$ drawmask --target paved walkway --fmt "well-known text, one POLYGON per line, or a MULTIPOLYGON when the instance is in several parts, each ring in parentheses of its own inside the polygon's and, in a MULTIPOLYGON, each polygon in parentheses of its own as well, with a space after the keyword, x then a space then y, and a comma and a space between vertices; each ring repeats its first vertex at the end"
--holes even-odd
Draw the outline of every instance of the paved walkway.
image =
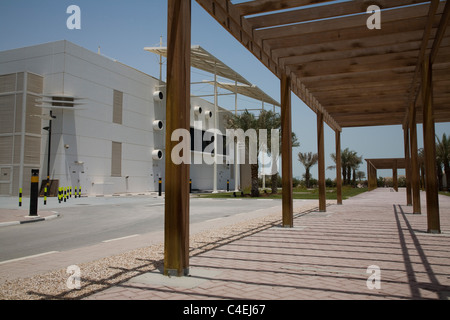
MULTIPOLYGON (((294 229, 272 227, 192 257, 190 261, 191 277, 167 278, 156 272, 147 273, 90 296, 86 299, 112 300, 141 299, 170 300, 177 299, 267 299, 271 300, 286 299, 294 300, 311 299, 316 300, 353 299, 450 299, 450 197, 440 196, 441 227, 443 232, 437 235, 427 233, 427 214, 413 215, 412 208, 405 205, 405 191, 394 192, 390 189, 378 189, 345 201, 343 206, 332 205, 328 207, 326 213, 312 212, 296 215, 294 229)), ((425 196, 422 192, 422 209, 425 214, 425 196)))

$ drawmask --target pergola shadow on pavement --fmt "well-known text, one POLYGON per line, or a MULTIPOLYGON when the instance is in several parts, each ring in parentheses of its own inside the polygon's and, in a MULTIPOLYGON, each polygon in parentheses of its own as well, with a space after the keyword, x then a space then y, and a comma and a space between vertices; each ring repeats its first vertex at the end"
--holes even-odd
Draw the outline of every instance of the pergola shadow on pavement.
POLYGON ((191 270, 196 271, 208 270, 208 272, 193 273, 192 277, 197 281, 196 285, 185 286, 182 278, 172 278, 173 282, 149 282, 141 278, 136 278, 92 295, 87 299, 145 299, 164 300, 207 299, 306 300, 427 299, 450 299, 450 197, 439 196, 440 204, 443 213, 441 221, 443 230, 441 234, 425 233, 427 220, 425 215, 412 214, 412 208, 403 204, 405 188, 393 193, 388 187, 361 194, 346 201, 343 206, 329 205, 325 214, 310 210, 303 214, 297 213, 294 218, 295 228, 282 228, 275 226, 241 237, 191 257, 191 270), (379 288, 372 286, 370 266, 379 268, 379 288))
MULTIPOLYGON (((336 134, 337 203, 341 205, 341 133, 344 128, 370 126, 399 125, 403 126, 407 184, 411 186, 413 213, 421 213, 417 151, 417 123, 423 123, 424 159, 426 176, 426 196, 427 232, 440 234, 441 230, 436 171, 435 122, 450 122, 450 86, 450 41, 448 24, 450 17, 450 1, 399 0, 395 1, 382 0, 372 1, 358 0, 342 2, 327 0, 256 0, 237 3, 230 0, 196 0, 203 8, 276 76, 280 81, 281 113, 282 202, 282 227, 290 228, 294 227, 292 184, 292 138, 291 92, 301 99, 317 116, 319 211, 326 211, 324 128, 325 122, 336 134)), ((190 93, 191 0, 168 0, 167 104, 166 154, 170 155, 178 141, 171 141, 172 131, 179 129, 189 130, 190 93)), ((189 274, 189 164, 176 165, 166 156, 165 257, 164 274, 180 276, 189 274)), ((408 187, 407 203, 410 198, 408 187)))

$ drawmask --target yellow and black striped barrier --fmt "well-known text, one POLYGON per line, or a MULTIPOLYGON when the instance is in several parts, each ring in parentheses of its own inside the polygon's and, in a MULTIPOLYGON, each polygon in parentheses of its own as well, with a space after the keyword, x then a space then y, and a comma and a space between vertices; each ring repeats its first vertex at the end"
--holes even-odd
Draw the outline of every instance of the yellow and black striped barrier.
POLYGON ((19 207, 23 206, 22 205, 22 188, 19 188, 19 207))
POLYGON ((38 206, 39 186, 39 170, 37 169, 32 169, 31 179, 30 196, 30 201, 29 216, 37 216, 38 210, 38 206))
POLYGON ((44 190, 44 205, 48 204, 47 203, 47 187, 45 187, 44 190))

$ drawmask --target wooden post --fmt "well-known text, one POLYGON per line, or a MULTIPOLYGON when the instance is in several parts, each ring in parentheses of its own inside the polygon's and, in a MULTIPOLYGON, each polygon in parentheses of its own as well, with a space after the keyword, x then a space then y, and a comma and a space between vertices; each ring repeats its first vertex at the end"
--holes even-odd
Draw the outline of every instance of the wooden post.
POLYGON ((412 205, 411 184, 411 167, 410 158, 409 137, 409 127, 405 125, 403 129, 404 133, 404 142, 405 162, 405 166, 406 186, 406 190, 407 206, 411 206, 412 205))
POLYGON ((326 192, 325 173, 324 140, 324 128, 323 113, 317 111, 317 129, 318 151, 318 174, 319 180, 318 178, 319 190, 319 212, 326 212, 326 192))
POLYGON ((368 182, 368 190, 371 191, 376 189, 377 187, 377 171, 373 164, 369 161, 367 161, 368 182))
POLYGON ((410 129, 410 133, 411 167, 411 185, 412 191, 413 213, 416 214, 421 214, 420 192, 419 177, 418 155, 417 140, 416 110, 414 102, 413 104, 411 104, 409 115, 410 115, 409 123, 410 129))
POLYGON ((171 158, 172 148, 177 145, 180 141, 171 141, 172 132, 177 129, 190 130, 190 80, 191 20, 191 0, 168 0, 168 47, 167 66, 166 137, 165 182, 165 235, 164 258, 164 275, 173 276, 180 276, 187 275, 189 271, 189 165, 184 163, 175 165, 171 158))
POLYGON ((283 227, 292 228, 293 226, 293 207, 292 162, 292 134, 291 111, 291 78, 284 73, 283 74, 281 80, 281 114, 282 138, 281 136, 282 154, 282 223, 283 227))
POLYGON ((422 67, 422 87, 423 109, 423 125, 425 164, 425 178, 427 209, 427 213, 428 233, 440 233, 439 201, 438 200, 438 185, 436 168, 435 131, 433 108, 433 95, 432 72, 432 65, 428 56, 424 60, 422 67))
POLYGON ((336 130, 335 133, 336 154, 336 185, 337 199, 337 203, 338 205, 342 205, 342 178, 341 171, 342 173, 341 164, 341 142, 340 140, 341 136, 341 132, 336 130))

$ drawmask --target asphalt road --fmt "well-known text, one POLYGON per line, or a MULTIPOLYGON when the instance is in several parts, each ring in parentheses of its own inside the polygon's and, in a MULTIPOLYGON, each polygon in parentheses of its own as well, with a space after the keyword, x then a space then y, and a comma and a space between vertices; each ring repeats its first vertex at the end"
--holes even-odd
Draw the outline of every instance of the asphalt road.
MULTIPOLYGON (((104 241, 162 230, 164 226, 164 200, 160 198, 131 196, 133 197, 107 198, 82 198, 65 205, 50 204, 46 209, 56 211, 60 214, 60 218, 34 223, 17 225, 0 228, 0 262, 29 256, 52 251, 63 251, 91 245, 104 241)), ((281 200, 267 200, 241 199, 237 200, 211 199, 201 199, 191 198, 190 211, 190 224, 267 208, 281 206, 281 200)))

